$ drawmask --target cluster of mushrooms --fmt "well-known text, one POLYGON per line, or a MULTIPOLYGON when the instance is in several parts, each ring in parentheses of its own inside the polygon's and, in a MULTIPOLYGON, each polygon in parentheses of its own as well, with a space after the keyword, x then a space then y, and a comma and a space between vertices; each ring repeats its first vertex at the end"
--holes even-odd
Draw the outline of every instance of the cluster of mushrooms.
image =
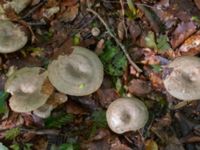
MULTIPOLYGON (((46 70, 39 67, 24 67, 14 72, 7 80, 5 86, 5 91, 9 92, 12 96, 9 100, 9 106, 13 111, 21 113, 32 112, 39 117, 46 118, 50 116, 52 110, 62 103, 66 102, 68 98, 67 95, 79 96, 83 96, 91 94, 99 89, 103 81, 104 72, 102 63, 95 53, 85 48, 74 46, 73 51, 70 55, 62 55, 51 62, 46 70)), ((167 67, 168 73, 164 79, 164 85, 167 91, 173 96, 181 100, 196 100, 200 98, 199 86, 200 84, 200 60, 198 57, 190 56, 184 56, 174 59, 167 67)), ((128 131, 135 131, 144 127, 148 120, 148 110, 143 102, 136 98, 132 97, 133 98, 119 98, 111 103, 108 108, 106 114, 108 125, 112 131, 118 134, 121 134, 128 131)), ((28 36, 23 27, 10 21, 10 20, 3 16, 0 10, 0 53, 10 53, 19 50, 25 46, 28 40, 28 36)), ((5 5, 4 7, 12 7, 18 14, 29 4, 31 0, 21 0, 23 1, 13 0, 5 5), (24 3, 18 7, 18 2, 24 3)))

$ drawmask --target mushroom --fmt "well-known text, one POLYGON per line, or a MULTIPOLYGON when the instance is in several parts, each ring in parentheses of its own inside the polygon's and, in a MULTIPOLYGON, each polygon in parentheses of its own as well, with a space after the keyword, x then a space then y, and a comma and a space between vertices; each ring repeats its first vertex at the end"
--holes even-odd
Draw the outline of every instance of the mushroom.
POLYGON ((46 118, 50 116, 52 110, 54 109, 61 104, 66 102, 68 98, 65 94, 59 93, 54 93, 47 101, 46 103, 37 109, 33 111, 34 114, 41 118, 46 118))
POLYGON ((112 131, 118 134, 121 134, 128 131, 135 131, 141 128, 143 128, 146 123, 148 119, 148 111, 144 103, 136 98, 132 97, 133 98, 120 98, 112 102, 109 106, 106 112, 106 116, 108 124, 108 125, 112 131))
POLYGON ((18 70, 11 75, 6 82, 5 87, 5 91, 11 93, 12 96, 9 100, 9 104, 12 110, 16 112, 28 112, 36 109, 45 104, 50 95, 53 93, 53 88, 52 86, 47 79, 47 72, 42 69, 43 68, 37 67, 33 67, 31 68, 25 67, 19 70, 18 70))
POLYGON ((48 76, 50 81, 54 86, 57 90, 63 93, 76 96, 81 96, 88 95, 96 91, 100 86, 103 80, 103 66, 100 60, 96 54, 91 51, 87 49, 82 47, 75 46, 72 48, 74 48, 73 52, 69 55, 59 56, 58 59, 53 61, 48 67, 48 76))
POLYGON ((0 53, 10 53, 18 50, 25 46, 28 40, 28 36, 27 36, 25 31, 24 31, 20 25, 12 23, 11 21, 7 20, 0 20, 0 53))
POLYGON ((170 63, 166 69, 166 70, 170 71, 169 72, 166 76, 163 82, 166 89, 172 96, 181 100, 195 100, 200 99, 200 91, 199 93, 200 85, 200 60, 198 57, 192 56, 183 56, 177 58, 170 63))
POLYGON ((9 2, 9 0, 5 5, 4 3, 4 8, 8 8, 11 7, 17 14, 24 10, 31 2, 33 0, 13 0, 9 2))

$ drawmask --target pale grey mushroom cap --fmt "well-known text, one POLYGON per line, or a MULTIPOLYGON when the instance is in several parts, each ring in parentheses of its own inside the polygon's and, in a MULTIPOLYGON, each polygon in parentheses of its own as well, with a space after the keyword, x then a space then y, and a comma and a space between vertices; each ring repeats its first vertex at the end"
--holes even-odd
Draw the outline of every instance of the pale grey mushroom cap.
POLYGON ((167 68, 170 70, 170 73, 165 77, 164 81, 164 85, 166 89, 170 94, 178 99, 183 100, 195 100, 200 99, 200 60, 198 57, 192 56, 183 56, 177 58, 170 63, 167 68))
POLYGON ((103 70, 103 66, 100 60, 96 54, 85 48, 74 46, 74 49, 71 55, 59 56, 57 60, 53 61, 48 67, 48 75, 50 82, 54 85, 57 90, 63 93, 70 95, 79 96, 88 95, 94 92, 100 87, 103 80, 103 76, 104 72, 103 70))
POLYGON ((8 20, 0 20, 0 53, 10 53, 18 50, 25 46, 28 40, 28 37, 27 37, 25 32, 23 31, 22 30, 19 25, 15 24, 8 20))
POLYGON ((148 111, 144 103, 136 98, 119 98, 111 103, 108 108, 106 112, 106 116, 108 124, 108 125, 112 131, 118 134, 121 134, 125 132, 131 131, 135 131, 141 128, 143 128, 148 120, 148 111))
POLYGON ((32 112, 37 116, 41 118, 47 118, 51 115, 51 111, 58 106, 63 103, 65 103, 68 99, 67 95, 60 93, 54 93, 48 100, 46 103, 37 109, 32 112))
POLYGON ((42 92, 43 85, 45 81, 47 78, 47 72, 42 69, 43 68, 38 67, 34 67, 30 68, 26 67, 19 70, 18 70, 11 75, 6 82, 5 87, 5 91, 9 92, 12 96, 9 101, 9 104, 12 110, 16 112, 28 112, 36 109, 43 105, 47 100, 50 95, 46 93, 42 92))
POLYGON ((14 10, 17 14, 21 12, 23 10, 30 4, 32 0, 13 0, 11 1, 9 3, 9 1, 5 4, 4 5, 5 9, 6 8, 10 7, 14 9, 14 10))

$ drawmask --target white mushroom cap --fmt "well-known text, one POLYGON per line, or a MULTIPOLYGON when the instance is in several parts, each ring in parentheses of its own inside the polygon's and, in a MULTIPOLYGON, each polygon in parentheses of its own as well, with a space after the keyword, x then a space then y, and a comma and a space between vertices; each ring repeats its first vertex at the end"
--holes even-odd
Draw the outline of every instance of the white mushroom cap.
POLYGON ((100 86, 103 80, 103 66, 100 60, 96 54, 89 50, 85 48, 75 46, 73 51, 72 54, 63 56, 59 56, 59 58, 51 63, 48 67, 48 75, 50 82, 54 85, 57 90, 63 93, 71 95, 78 96, 88 95, 96 91, 100 86))
POLYGON ((20 26, 11 22, 12 21, 6 20, 0 20, 0 53, 10 53, 18 50, 25 46, 26 42, 27 44, 28 38, 25 32, 21 30, 20 26))
POLYGON ((139 129, 144 127, 144 126, 148 120, 148 111, 144 103, 136 98, 119 98, 111 103, 108 108, 106 114, 108 125, 112 131, 118 134, 121 134, 128 131, 135 131, 139 129))
POLYGON ((47 100, 53 91, 53 87, 47 89, 46 85, 43 84, 47 84, 46 79, 47 81, 47 72, 41 72, 44 71, 42 68, 36 67, 29 68, 25 67, 15 72, 10 76, 6 82, 5 87, 5 91, 6 91, 12 94, 12 96, 9 101, 9 104, 12 110, 16 112, 28 112, 36 109, 43 105, 47 100))
POLYGON ((198 57, 190 56, 183 56, 177 58, 168 65, 169 70, 171 70, 171 72, 165 77, 164 81, 164 85, 167 91, 173 96, 181 100, 195 100, 200 99, 200 60, 198 57))

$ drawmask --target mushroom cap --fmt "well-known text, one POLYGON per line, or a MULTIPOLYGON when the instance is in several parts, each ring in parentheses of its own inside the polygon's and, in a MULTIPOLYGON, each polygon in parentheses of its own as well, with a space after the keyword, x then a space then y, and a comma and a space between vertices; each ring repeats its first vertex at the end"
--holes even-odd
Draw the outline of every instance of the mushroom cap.
POLYGON ((37 109, 33 111, 34 114, 41 118, 46 118, 50 116, 51 115, 51 111, 59 105, 66 102, 68 99, 67 95, 60 93, 54 93, 47 101, 46 103, 37 109))
POLYGON ((27 7, 31 2, 31 0, 12 0, 11 2, 7 2, 6 6, 7 4, 7 7, 10 7, 14 9, 17 14, 19 13, 27 7))
POLYGON ((190 56, 183 56, 177 58, 170 63, 167 68, 170 69, 170 73, 166 76, 163 82, 166 89, 171 95, 181 100, 195 100, 200 99, 200 91, 199 93, 200 85, 200 60, 198 57, 190 56))
POLYGON ((106 112, 106 116, 108 124, 108 125, 112 131, 118 134, 121 134, 128 131, 135 131, 143 127, 145 127, 144 126, 148 120, 148 111, 144 103, 136 98, 119 98, 111 103, 108 108, 106 112))
POLYGON ((0 20, 0 53, 10 53, 18 50, 25 46, 26 42, 27 44, 28 38, 25 32, 21 30, 20 26, 11 22, 12 21, 6 20, 0 20))
POLYGON ((48 67, 48 76, 50 81, 58 91, 70 95, 79 96, 88 95, 96 91, 100 86, 103 80, 103 76, 104 72, 103 70, 103 66, 100 60, 96 54, 89 50, 85 48, 84 48, 76 46, 72 47, 74 48, 73 52, 69 55, 61 56, 58 57, 58 59, 53 61, 48 67))
POLYGON ((5 91, 6 91, 12 94, 12 96, 9 101, 9 104, 12 110, 16 112, 28 112, 36 109, 43 105, 47 100, 50 95, 51 92, 44 92, 43 85, 44 84, 46 79, 47 79, 47 71, 43 72, 42 73, 43 69, 39 67, 33 67, 31 68, 25 67, 19 70, 18 70, 11 75, 6 82, 5 87, 5 91))

